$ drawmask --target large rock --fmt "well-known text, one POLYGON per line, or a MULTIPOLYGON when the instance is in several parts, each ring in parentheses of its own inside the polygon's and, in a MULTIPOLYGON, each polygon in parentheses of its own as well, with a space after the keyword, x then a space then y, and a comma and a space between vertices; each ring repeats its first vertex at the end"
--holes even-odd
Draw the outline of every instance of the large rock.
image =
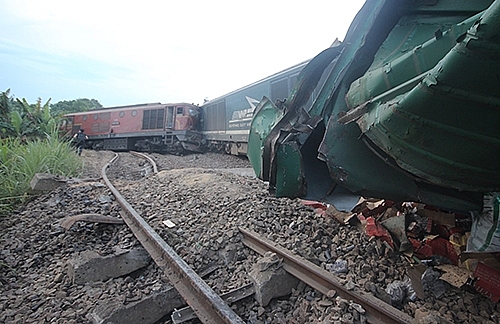
POLYGON ((285 296, 291 293, 293 288, 296 288, 299 280, 285 271, 282 266, 282 261, 275 253, 267 252, 254 266, 249 275, 254 284, 255 290, 255 298, 261 306, 265 306, 274 298, 285 296))
POLYGON ((82 284, 87 282, 102 281, 123 276, 146 266, 150 263, 151 258, 147 252, 141 248, 137 248, 129 251, 121 252, 103 257, 94 251, 85 251, 80 253, 68 262, 68 275, 72 282, 78 284, 82 284))
POLYGON ((67 179, 62 177, 46 173, 36 173, 30 182, 30 186, 32 190, 39 191, 51 191, 59 187, 63 186, 67 184, 67 179))
POLYGON ((124 305, 121 300, 115 299, 101 302, 88 316, 91 321, 95 324, 152 324, 158 322, 160 319, 174 311, 176 309, 186 304, 176 290, 172 287, 168 287, 158 291, 152 292, 151 294, 139 301, 124 305))

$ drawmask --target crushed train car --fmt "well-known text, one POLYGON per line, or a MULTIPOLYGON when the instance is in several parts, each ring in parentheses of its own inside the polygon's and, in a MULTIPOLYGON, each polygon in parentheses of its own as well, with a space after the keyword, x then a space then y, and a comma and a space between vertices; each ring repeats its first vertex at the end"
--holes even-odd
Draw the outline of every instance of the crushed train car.
POLYGON ((500 1, 407 0, 368 0, 354 19, 343 42, 335 44, 318 55, 300 72, 295 88, 284 104, 278 107, 270 100, 263 98, 254 112, 249 137, 248 156, 257 176, 268 182, 278 196, 300 197, 328 201, 339 188, 346 188, 350 193, 399 201, 422 202, 451 210, 481 210, 483 193, 500 190, 500 52, 500 1), (311 106, 305 107, 313 91, 319 92, 311 106))

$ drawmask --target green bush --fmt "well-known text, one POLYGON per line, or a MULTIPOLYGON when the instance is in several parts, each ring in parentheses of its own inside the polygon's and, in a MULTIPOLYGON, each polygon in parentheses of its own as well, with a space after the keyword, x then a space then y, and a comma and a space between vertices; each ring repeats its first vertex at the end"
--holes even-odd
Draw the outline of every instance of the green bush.
POLYGON ((54 130, 51 134, 47 134, 45 138, 39 139, 29 140, 25 142, 17 138, 9 138, 5 139, 0 142, 0 177, 3 181, 0 184, 0 214, 4 215, 11 211, 15 205, 25 202, 28 198, 34 194, 30 189, 30 181, 36 173, 49 173, 62 176, 78 176, 81 172, 83 168, 82 162, 76 154, 68 141, 60 138, 58 132, 54 130))

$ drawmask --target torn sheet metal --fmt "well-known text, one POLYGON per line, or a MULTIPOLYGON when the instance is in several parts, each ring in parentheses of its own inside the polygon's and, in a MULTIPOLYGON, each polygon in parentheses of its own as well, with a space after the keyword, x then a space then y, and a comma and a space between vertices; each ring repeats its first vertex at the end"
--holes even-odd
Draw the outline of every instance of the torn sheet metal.
POLYGON ((249 158, 257 174, 281 195, 293 197, 313 194, 315 199, 327 198, 340 187, 352 194, 393 200, 422 202, 449 210, 482 210, 482 192, 500 187, 500 133, 497 126, 500 121, 500 97, 496 94, 500 84, 500 65, 496 62, 500 49, 494 36, 500 32, 499 1, 460 2, 438 1, 428 4, 390 0, 368 0, 354 20, 342 44, 321 53, 304 68, 294 91, 281 110, 276 108, 266 109, 270 116, 257 112, 252 122, 249 148, 254 156, 249 158), (304 112, 304 105, 326 65, 325 81, 314 93, 319 93, 310 109, 304 112))
POLYGON ((498 124, 500 117, 498 92, 496 75, 500 74, 500 65, 497 58, 500 54, 500 43, 490 39, 500 31, 491 27, 495 24, 500 10, 500 6, 494 4, 484 15, 496 20, 492 23, 484 17, 470 29, 468 33, 460 38, 460 42, 431 70, 419 84, 410 91, 390 101, 376 103, 372 109, 361 117, 357 122, 362 131, 376 147, 392 158, 398 166, 423 180, 433 184, 460 190, 472 190, 491 191, 500 189, 500 135, 498 124), (479 32, 488 27, 488 33, 479 32))

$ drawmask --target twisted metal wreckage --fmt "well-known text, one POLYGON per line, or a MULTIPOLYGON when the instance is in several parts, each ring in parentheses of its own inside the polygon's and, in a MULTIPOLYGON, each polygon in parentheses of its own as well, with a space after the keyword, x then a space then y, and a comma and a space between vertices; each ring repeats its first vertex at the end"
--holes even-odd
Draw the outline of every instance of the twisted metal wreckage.
POLYGON ((250 131, 248 156, 256 175, 270 184, 277 196, 303 197, 330 202, 343 209, 337 197, 345 192, 397 201, 421 202, 449 210, 478 211, 482 209, 484 192, 500 191, 500 63, 500 2, 488 0, 468 1, 444 0, 368 0, 354 19, 343 42, 337 42, 310 61, 300 74, 295 88, 287 100, 278 106, 265 97, 256 109, 250 131), (319 92, 310 109, 303 108, 314 90, 319 92))

